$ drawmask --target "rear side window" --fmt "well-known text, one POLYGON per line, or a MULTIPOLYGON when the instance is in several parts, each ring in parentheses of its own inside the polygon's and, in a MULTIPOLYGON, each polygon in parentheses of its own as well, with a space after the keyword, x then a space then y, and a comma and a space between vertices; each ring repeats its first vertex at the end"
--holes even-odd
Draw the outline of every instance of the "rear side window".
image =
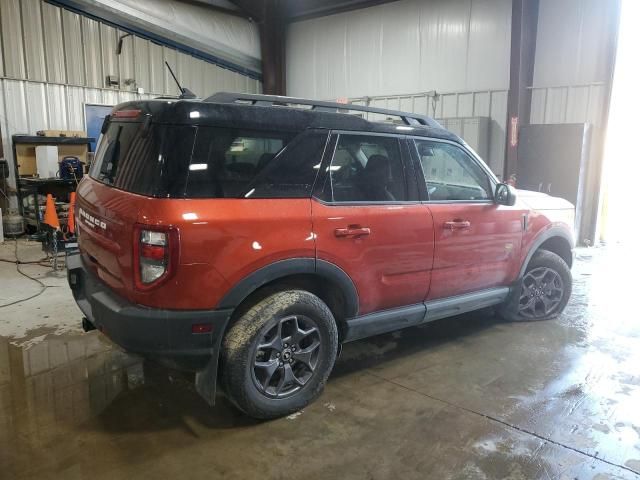
POLYGON ((300 198, 309 197, 319 170, 328 135, 325 131, 310 131, 302 134, 288 145, 261 170, 249 186, 248 191, 243 195, 247 198, 300 198))
POLYGON ((291 134, 248 131, 211 127, 199 127, 196 136, 195 144, 188 168, 185 196, 191 198, 234 198, 243 197, 249 190, 249 186, 259 174, 269 164, 291 139, 291 134))
POLYGON ((145 132, 142 123, 126 122, 112 122, 101 139, 89 173, 91 177, 101 182, 121 189, 140 194, 149 195, 156 195, 161 186, 159 182, 162 168, 161 164, 162 159, 159 155, 162 142, 164 127, 151 125, 145 132))
POLYGON ((338 139, 336 149, 329 168, 328 184, 329 192, 325 192, 324 197, 336 202, 384 202, 403 201, 407 200, 407 190, 404 166, 401 157, 398 139, 394 137, 341 134, 338 139))
POLYGON ((292 141, 296 134, 276 132, 246 131, 213 127, 198 127, 195 144, 188 168, 185 192, 184 196, 188 198, 292 198, 309 197, 316 177, 328 134, 320 131, 303 132, 292 141))

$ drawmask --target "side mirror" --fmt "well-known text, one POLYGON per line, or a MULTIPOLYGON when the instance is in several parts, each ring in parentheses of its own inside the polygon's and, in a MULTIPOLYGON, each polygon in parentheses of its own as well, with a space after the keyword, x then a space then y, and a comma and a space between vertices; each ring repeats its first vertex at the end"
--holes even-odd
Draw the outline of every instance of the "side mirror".
POLYGON ((511 186, 507 184, 503 183, 499 183, 496 187, 495 192, 495 202, 500 205, 511 206, 515 205, 516 199, 516 193, 515 189, 511 186))

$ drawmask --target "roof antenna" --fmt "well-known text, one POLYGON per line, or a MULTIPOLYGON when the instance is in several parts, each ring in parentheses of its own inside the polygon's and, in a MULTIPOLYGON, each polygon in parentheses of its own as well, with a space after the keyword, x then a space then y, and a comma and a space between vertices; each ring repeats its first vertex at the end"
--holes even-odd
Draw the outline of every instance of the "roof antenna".
POLYGON ((178 97, 181 99, 194 99, 198 97, 191 91, 187 88, 182 87, 179 82, 173 71, 167 61, 165 61, 165 64, 171 74, 181 93, 182 94, 178 97))

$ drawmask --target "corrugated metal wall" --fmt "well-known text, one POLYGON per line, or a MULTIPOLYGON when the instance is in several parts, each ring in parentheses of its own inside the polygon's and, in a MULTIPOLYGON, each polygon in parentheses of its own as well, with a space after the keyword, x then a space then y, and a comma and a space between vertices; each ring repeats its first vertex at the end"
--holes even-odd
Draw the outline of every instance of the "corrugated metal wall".
POLYGON ((602 120, 602 113, 605 106, 606 94, 612 73, 612 45, 615 41, 617 26, 616 0, 607 1, 595 0, 540 0, 531 114, 531 123, 565 123, 588 122, 598 125, 602 120))
POLYGON ((287 86, 289 94, 328 99, 333 98, 407 94, 436 90, 447 92, 464 92, 499 89, 508 89, 509 81, 511 0, 403 0, 378 6, 295 23, 289 27, 287 38, 287 86))
POLYGON ((371 96, 371 104, 434 115, 431 102, 424 93, 433 90, 442 94, 436 104, 436 117, 445 118, 464 116, 487 116, 492 119, 490 156, 487 160, 496 173, 501 174, 504 156, 507 98, 509 84, 511 0, 403 0, 387 4, 291 24, 287 37, 287 93, 296 96, 333 100, 342 97, 354 99, 371 96))
POLYGON ((590 160, 587 167, 587 184, 590 192, 585 199, 583 219, 580 229, 581 236, 578 240, 586 238, 594 241, 599 199, 602 152, 604 140, 604 130, 608 109, 618 25, 619 0, 540 0, 536 51, 530 120, 532 124, 575 123, 590 123, 593 127, 590 160))
POLYGON ((0 0, 0 124, 5 155, 9 161, 11 172, 10 184, 14 186, 11 135, 18 133, 34 133, 42 129, 65 129, 84 130, 84 103, 116 104, 128 100, 151 97, 164 94, 178 95, 177 87, 164 66, 165 59, 171 65, 182 83, 201 97, 218 91, 260 92, 261 82, 138 37, 132 36, 124 39, 122 55, 116 56, 116 47, 119 36, 125 33, 105 24, 38 0, 0 0), (120 89, 104 88, 106 75, 115 75, 121 79, 120 89), (133 92, 138 86, 145 90, 144 96, 133 92), (132 83, 124 85, 125 79, 132 79, 132 83))

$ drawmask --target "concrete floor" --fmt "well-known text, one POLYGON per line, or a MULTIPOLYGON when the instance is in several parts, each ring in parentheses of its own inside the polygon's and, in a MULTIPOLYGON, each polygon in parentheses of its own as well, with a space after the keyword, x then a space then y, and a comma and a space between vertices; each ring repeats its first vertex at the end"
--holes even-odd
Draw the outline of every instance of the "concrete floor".
MULTIPOLYGON (((560 318, 550 322, 503 324, 490 313, 475 313, 347 345, 321 398, 301 413, 263 424, 238 415, 222 397, 213 410, 200 399, 184 376, 146 364, 138 357, 123 353, 96 332, 82 334, 79 328, 80 312, 76 309, 62 273, 56 275, 40 265, 23 268, 51 287, 38 297, 15 306, 0 308, 0 478, 114 479, 119 478, 192 478, 417 479, 571 479, 640 478, 640 317, 633 303, 636 288, 621 275, 630 269, 627 252, 611 249, 582 250, 574 270, 575 288, 570 305, 560 318)), ((14 265, 0 262, 0 305, 38 292, 40 286, 16 273, 14 265)), ((39 258, 38 248, 20 243, 21 259, 39 258)), ((13 258, 13 243, 0 246, 0 258, 13 258)))

